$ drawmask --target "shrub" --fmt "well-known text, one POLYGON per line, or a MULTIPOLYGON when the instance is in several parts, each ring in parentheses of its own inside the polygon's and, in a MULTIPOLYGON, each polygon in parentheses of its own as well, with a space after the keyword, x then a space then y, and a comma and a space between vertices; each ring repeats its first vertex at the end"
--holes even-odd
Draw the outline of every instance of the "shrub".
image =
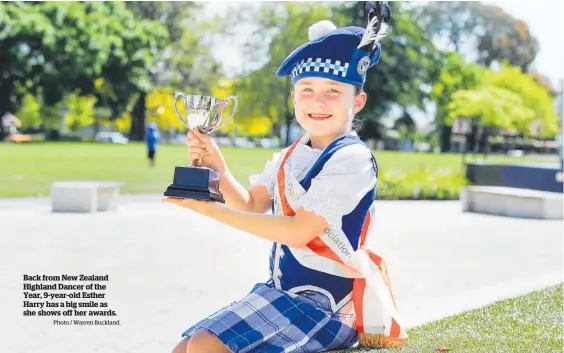
POLYGON ((377 189, 377 198, 384 200, 455 200, 459 199, 460 190, 467 185, 467 181, 461 172, 456 173, 442 170, 436 171, 414 170, 416 171, 390 171, 385 173, 380 172, 377 189))

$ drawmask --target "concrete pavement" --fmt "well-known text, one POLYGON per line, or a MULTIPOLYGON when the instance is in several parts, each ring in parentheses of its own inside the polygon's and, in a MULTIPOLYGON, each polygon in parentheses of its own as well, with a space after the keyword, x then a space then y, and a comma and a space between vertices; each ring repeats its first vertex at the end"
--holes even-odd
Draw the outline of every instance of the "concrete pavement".
MULTIPOLYGON (((266 280, 268 275, 269 243, 173 205, 160 203, 160 195, 123 196, 118 210, 114 212, 87 214, 51 214, 47 199, 0 199, 0 298, 0 351, 8 353, 41 351, 45 353, 136 352, 170 352, 184 329, 199 319, 245 295, 255 282, 266 280), (81 274, 109 275, 106 294, 109 308, 116 311, 121 326, 55 326, 51 317, 23 317, 23 275, 81 274)), ((459 202, 426 202, 381 201, 378 205, 375 233, 370 235, 375 242, 384 244, 393 288, 399 309, 410 327, 503 299, 562 282, 563 238, 561 221, 516 219, 463 213, 459 202)))

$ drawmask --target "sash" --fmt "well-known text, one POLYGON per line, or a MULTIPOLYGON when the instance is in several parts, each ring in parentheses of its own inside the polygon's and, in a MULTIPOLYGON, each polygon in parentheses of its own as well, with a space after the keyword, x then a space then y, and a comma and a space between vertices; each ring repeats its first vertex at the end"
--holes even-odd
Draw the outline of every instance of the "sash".
MULTIPOLYGON (((391 347, 398 348, 403 347, 408 338, 406 330, 402 326, 393 295, 385 261, 383 258, 365 246, 366 238, 372 219, 373 204, 366 215, 360 237, 359 249, 355 251, 349 243, 347 251, 333 251, 331 239, 328 237, 332 230, 326 229, 324 233, 311 240, 303 250, 312 252, 316 255, 333 261, 337 267, 345 268, 349 278, 353 278, 353 286, 352 295, 360 346, 372 347, 391 347)), ((298 138, 290 147, 281 162, 277 175, 277 188, 278 206, 274 212, 285 216, 295 216, 295 211, 291 206, 286 194, 286 162, 302 138, 298 138)), ((326 152, 332 148, 337 140, 325 150, 319 158, 326 158, 326 152)), ((309 186, 311 175, 311 170, 306 177, 306 191, 309 186)), ((327 269, 319 265, 318 271, 329 273, 327 269)))

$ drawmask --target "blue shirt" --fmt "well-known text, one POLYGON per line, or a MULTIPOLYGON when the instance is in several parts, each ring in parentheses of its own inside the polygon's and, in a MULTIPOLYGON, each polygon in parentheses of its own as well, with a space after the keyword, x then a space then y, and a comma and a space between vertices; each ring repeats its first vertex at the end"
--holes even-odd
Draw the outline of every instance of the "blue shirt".
POLYGON ((158 132, 155 130, 148 130, 147 133, 145 140, 146 140, 148 149, 151 150, 156 150, 159 140, 158 132))

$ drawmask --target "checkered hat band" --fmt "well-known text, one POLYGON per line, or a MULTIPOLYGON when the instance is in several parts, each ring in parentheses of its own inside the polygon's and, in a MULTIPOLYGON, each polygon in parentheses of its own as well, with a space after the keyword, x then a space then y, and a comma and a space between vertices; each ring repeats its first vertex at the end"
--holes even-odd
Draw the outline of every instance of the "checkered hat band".
POLYGON ((349 66, 349 62, 342 62, 338 60, 334 61, 334 63, 331 59, 313 58, 308 58, 300 61, 292 71, 292 77, 294 78, 305 72, 322 72, 332 74, 343 77, 346 77, 346 73, 349 66))

